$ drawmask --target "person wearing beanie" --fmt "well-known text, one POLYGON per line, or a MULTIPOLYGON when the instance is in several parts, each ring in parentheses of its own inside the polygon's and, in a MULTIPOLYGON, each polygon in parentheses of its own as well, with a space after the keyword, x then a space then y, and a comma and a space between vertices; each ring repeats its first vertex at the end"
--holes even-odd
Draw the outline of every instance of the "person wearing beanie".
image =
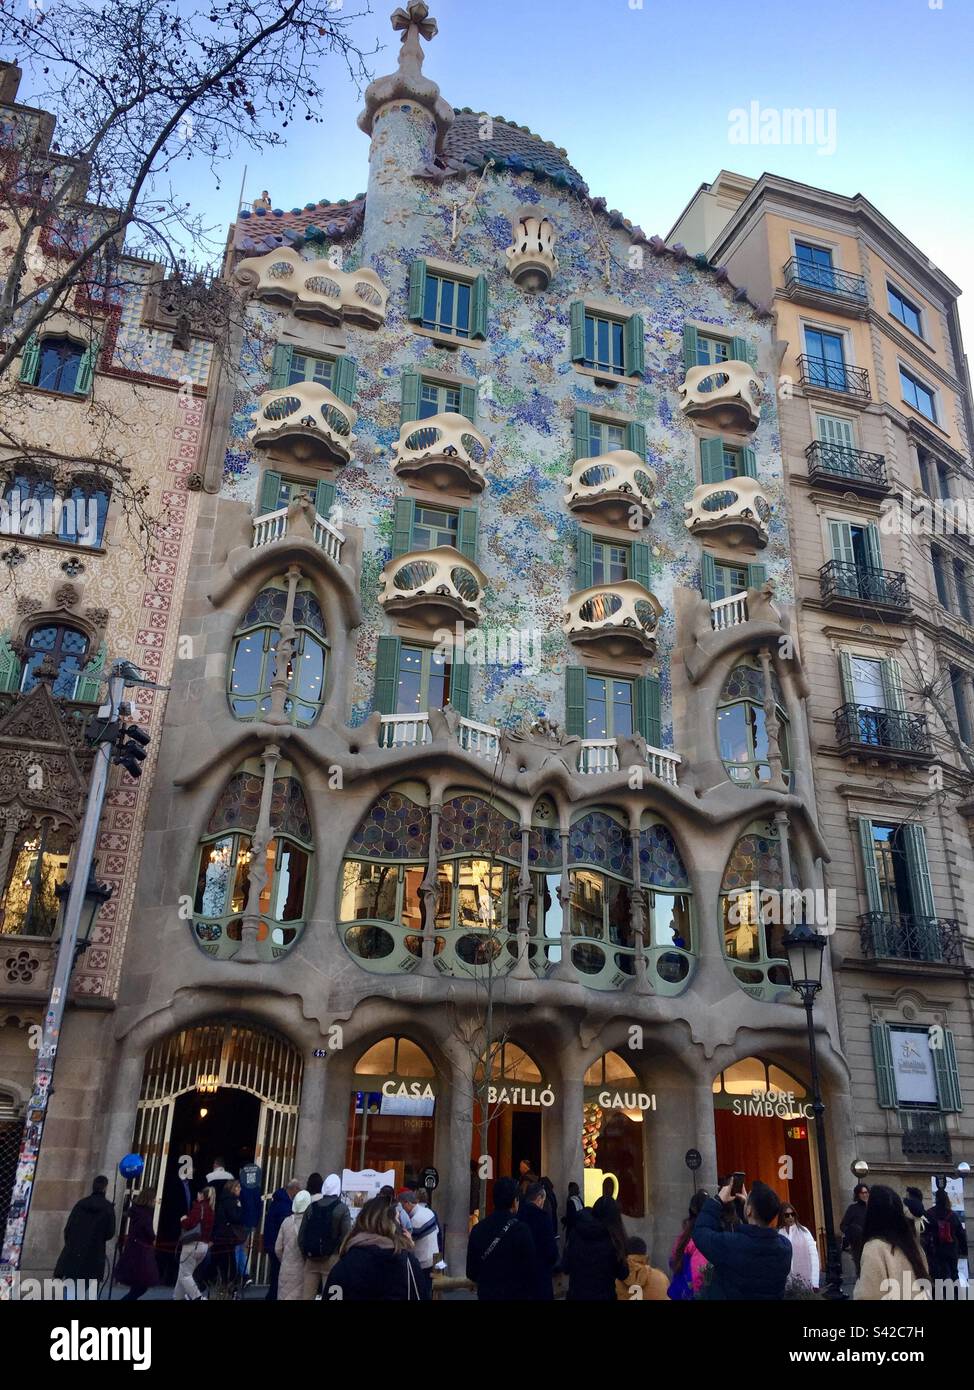
POLYGON ((311 1205, 313 1199, 306 1188, 295 1193, 290 1213, 282 1222, 275 1242, 274 1253, 279 1263, 277 1301, 299 1301, 303 1299, 305 1261, 299 1245, 299 1231, 305 1213, 311 1205))

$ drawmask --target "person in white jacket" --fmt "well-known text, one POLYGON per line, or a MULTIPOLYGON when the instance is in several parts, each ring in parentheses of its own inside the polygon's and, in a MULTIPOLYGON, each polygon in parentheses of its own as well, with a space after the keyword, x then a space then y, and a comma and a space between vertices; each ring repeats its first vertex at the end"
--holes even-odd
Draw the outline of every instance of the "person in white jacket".
POLYGON ((426 1278, 430 1293, 432 1289, 432 1271, 438 1256, 439 1244, 439 1224, 437 1216, 427 1203, 425 1192, 418 1190, 405 1190, 399 1193, 399 1200, 411 1224, 411 1233, 414 1245, 414 1252, 426 1278))
POLYGON ((820 1262, 817 1244, 811 1231, 800 1223, 797 1212, 791 1203, 782 1203, 778 1220, 778 1228, 781 1234, 787 1237, 792 1246, 792 1261, 789 1281, 799 1280, 813 1289, 818 1289, 820 1276, 820 1262))

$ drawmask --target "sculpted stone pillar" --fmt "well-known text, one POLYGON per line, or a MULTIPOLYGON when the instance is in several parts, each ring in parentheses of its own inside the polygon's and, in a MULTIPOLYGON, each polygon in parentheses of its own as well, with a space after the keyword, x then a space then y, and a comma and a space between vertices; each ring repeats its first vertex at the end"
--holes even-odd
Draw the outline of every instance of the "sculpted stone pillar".
POLYGON ((419 889, 423 900, 423 932, 421 961, 415 973, 425 976, 434 976, 438 973, 434 964, 435 946, 435 923, 438 895, 438 832, 440 816, 442 811, 442 801, 430 801, 430 840, 426 873, 419 889))
POLYGON ((238 963, 254 963, 258 961, 257 943, 260 924, 260 899, 269 877, 266 861, 267 847, 274 834, 270 820, 275 770, 281 755, 277 745, 267 745, 262 754, 263 770, 263 785, 256 829, 252 838, 248 896, 245 911, 241 923, 241 947, 233 959, 238 963))
POLYGON ((284 615, 280 623, 278 639, 275 651, 275 672, 271 685, 271 706, 265 717, 265 722, 272 724, 284 724, 290 722, 285 709, 289 680, 289 669, 294 655, 296 632, 293 621, 295 599, 298 581, 301 577, 301 570, 292 564, 286 572, 288 587, 284 615))

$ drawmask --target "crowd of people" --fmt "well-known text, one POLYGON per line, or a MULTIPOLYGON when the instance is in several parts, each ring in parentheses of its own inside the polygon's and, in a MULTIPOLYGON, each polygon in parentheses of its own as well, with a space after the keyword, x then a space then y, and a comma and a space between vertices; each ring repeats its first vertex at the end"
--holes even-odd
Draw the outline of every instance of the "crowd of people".
MULTIPOLYGON (((562 1292, 568 1301, 764 1301, 813 1296, 823 1285, 817 1242, 793 1206, 760 1180, 747 1193, 722 1180, 716 1195, 695 1191, 664 1271, 652 1265, 644 1239, 627 1231, 609 1179, 592 1207, 585 1207, 577 1184, 570 1183, 561 1221, 554 1187, 524 1161, 516 1178, 502 1178, 493 1183, 492 1212, 470 1226, 464 1273, 481 1301, 549 1301, 562 1292)), ((384 1187, 351 1218, 338 1175, 313 1172, 303 1186, 296 1178, 273 1193, 264 1215, 262 1241, 269 1266, 268 1301, 426 1301, 432 1298, 434 1269, 442 1266, 442 1230, 424 1191, 384 1187)), ((881 1300, 895 1282, 958 1280, 958 1261, 967 1256, 966 1230, 943 1189, 926 1210, 919 1188, 909 1187, 904 1199, 888 1186, 858 1184, 839 1228, 856 1273, 853 1300, 881 1300)), ((216 1288, 237 1297, 252 1281, 249 1270, 262 1203, 247 1200, 246 1187, 217 1161, 181 1221, 174 1300, 200 1301, 216 1288)), ((92 1193, 74 1207, 65 1229, 65 1245, 54 1274, 63 1278, 100 1279, 116 1222, 105 1178, 96 1178, 92 1193)), ((133 1301, 160 1282, 151 1193, 130 1198, 126 1239, 113 1276, 133 1301)), ((903 1297, 930 1298, 927 1285, 914 1286, 903 1297)))

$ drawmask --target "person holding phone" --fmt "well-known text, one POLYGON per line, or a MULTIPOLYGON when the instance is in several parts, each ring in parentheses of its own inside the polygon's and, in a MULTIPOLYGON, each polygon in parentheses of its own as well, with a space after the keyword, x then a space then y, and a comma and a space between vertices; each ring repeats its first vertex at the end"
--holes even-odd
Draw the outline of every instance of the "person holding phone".
POLYGON ((708 1198, 701 1208, 693 1230, 694 1244, 712 1267, 710 1282, 705 1285, 704 1298, 710 1300, 769 1301, 782 1299, 792 1260, 791 1243, 773 1227, 782 1206, 776 1193, 761 1181, 755 1181, 749 1194, 744 1188, 744 1174, 736 1173, 720 1190, 716 1198, 708 1198), (723 1228, 725 1208, 739 1198, 744 1201, 744 1223, 731 1232, 723 1228))

